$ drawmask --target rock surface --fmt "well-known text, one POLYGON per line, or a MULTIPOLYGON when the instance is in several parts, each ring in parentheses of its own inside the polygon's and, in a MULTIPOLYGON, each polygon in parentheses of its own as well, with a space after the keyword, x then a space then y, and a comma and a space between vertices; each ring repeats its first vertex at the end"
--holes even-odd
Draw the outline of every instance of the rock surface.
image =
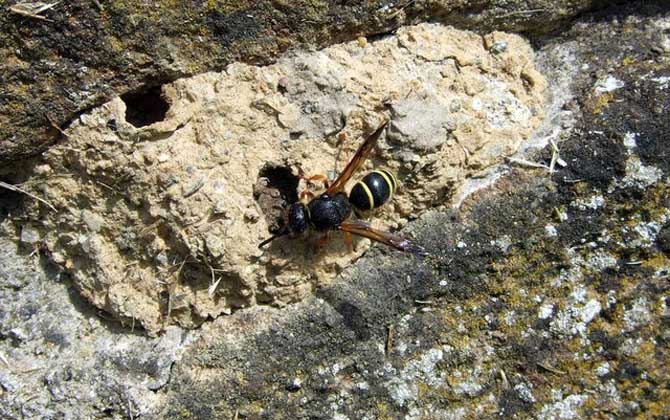
POLYGON ((558 155, 550 145, 514 158, 513 165, 493 185, 466 198, 457 213, 429 212, 410 225, 432 254, 422 265, 377 247, 312 298, 295 305, 290 313, 268 308, 219 318, 203 330, 203 335, 176 370, 164 415, 263 418, 446 418, 505 417, 555 419, 634 416, 661 418, 670 414, 666 401, 670 380, 668 315, 670 255, 665 247, 670 217, 667 119, 660 117, 670 111, 670 92, 664 84, 670 74, 669 12, 653 17, 619 14, 585 18, 560 38, 547 41, 537 54, 555 96, 536 144, 557 143, 558 155), (559 162, 549 174, 552 159, 559 162))
POLYGON ((0 418, 7 419, 29 418, 95 418, 106 414, 116 418, 138 418, 141 413, 158 410, 164 402, 166 396, 155 393, 169 382, 172 367, 193 339, 193 333, 174 327, 169 327, 161 337, 151 340, 131 329, 122 329, 116 321, 111 321, 79 296, 66 275, 62 274, 56 267, 43 261, 29 246, 20 248, 3 240, 0 244, 0 259, 3 263, 0 269, 0 400, 0 418))
POLYGON ((410 1, 377 0, 364 2, 292 1, 279 0, 247 1, 159 1, 149 2, 121 1, 107 2, 79 0, 57 3, 40 14, 44 20, 13 12, 19 3, 30 2, 0 1, 0 82, 0 162, 36 154, 58 139, 58 127, 63 128, 79 115, 119 95, 143 93, 178 78, 210 71, 220 71, 233 62, 240 61, 252 64, 268 64, 290 47, 322 47, 333 43, 392 31, 403 25, 421 22, 429 19, 480 31, 509 30, 539 33, 552 30, 577 14, 608 2, 594 0, 466 1, 462 0, 410 1))
MULTIPOLYGON (((604 417, 668 418, 670 315, 668 308, 670 259, 668 112, 670 108, 670 11, 665 3, 642 2, 582 17, 570 30, 553 37, 534 39, 537 66, 546 77, 551 98, 544 106, 545 120, 519 154, 485 171, 485 183, 473 181, 463 192, 495 182, 464 198, 457 210, 428 210, 402 230, 426 245, 432 256, 422 262, 376 246, 332 281, 298 303, 284 307, 258 306, 241 310, 185 333, 172 326, 161 338, 147 338, 117 324, 103 322, 73 293, 67 294, 67 278, 58 283, 30 261, 39 226, 26 228, 21 252, 3 242, 0 318, 0 412, 2 418, 94 416, 116 418, 445 418, 502 417, 557 419, 604 417), (93 393, 67 391, 71 389, 91 390, 85 385, 91 377, 101 377, 93 393), (67 373, 74 359, 81 366, 74 375, 67 373)), ((3 232, 22 240, 12 226, 27 217, 15 201, 24 195, 4 192, 0 197, 3 232)), ((95 228, 99 221, 89 215, 84 218, 95 228)))
POLYGON ((483 36, 438 25, 422 25, 400 29, 397 34, 371 43, 354 42, 311 53, 297 53, 265 68, 234 64, 221 73, 208 73, 164 86, 164 94, 171 106, 163 120, 137 129, 128 120, 128 111, 120 98, 78 118, 64 133, 68 140, 50 149, 36 169, 42 176, 33 178, 31 192, 45 198, 56 210, 36 201, 31 224, 21 223, 18 229, 35 231, 52 252, 53 259, 71 272, 75 285, 89 301, 112 315, 155 333, 174 322, 186 327, 198 326, 203 320, 257 304, 285 305, 303 298, 318 286, 326 284, 367 249, 362 243, 354 253, 347 253, 339 234, 320 252, 315 252, 314 241, 279 239, 265 252, 257 246, 278 223, 275 210, 295 200, 298 170, 313 175, 344 167, 359 145, 364 134, 372 132, 384 119, 390 119, 387 138, 382 138, 367 167, 383 167, 396 173, 402 188, 389 206, 373 215, 374 224, 385 229, 444 202, 469 176, 501 162, 527 140, 543 118, 545 79, 535 70, 532 50, 521 37, 498 32, 483 36), (282 195, 268 208, 253 199, 267 190, 282 195), (495 44, 505 44, 504 51, 490 51, 495 44))

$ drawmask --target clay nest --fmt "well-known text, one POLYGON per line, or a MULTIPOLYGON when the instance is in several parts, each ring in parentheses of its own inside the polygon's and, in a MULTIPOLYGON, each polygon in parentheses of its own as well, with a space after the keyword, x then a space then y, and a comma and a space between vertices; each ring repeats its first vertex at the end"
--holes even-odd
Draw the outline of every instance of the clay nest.
POLYGON ((546 82, 534 67, 532 48, 521 36, 497 32, 484 36, 428 24, 400 29, 397 34, 368 44, 364 39, 314 52, 294 52, 267 68, 233 63, 222 73, 209 73, 117 98, 82 116, 66 130, 67 140, 49 150, 35 172, 32 192, 55 206, 56 212, 38 202, 28 211, 33 221, 20 227, 48 245, 54 260, 68 270, 83 296, 115 317, 155 333, 171 323, 193 328, 208 318, 258 304, 283 305, 300 300, 318 286, 326 284, 370 247, 368 240, 358 240, 351 254, 337 234, 318 252, 311 241, 276 240, 264 251, 257 244, 282 227, 281 213, 306 187, 318 192, 320 185, 307 185, 297 177, 300 168, 307 174, 324 174, 332 178, 345 165, 365 137, 387 118, 390 122, 369 160, 352 182, 375 166, 393 171, 402 185, 392 202, 373 214, 370 221, 374 226, 394 231, 429 208, 446 204, 466 180, 498 164, 530 136, 541 120, 546 82))

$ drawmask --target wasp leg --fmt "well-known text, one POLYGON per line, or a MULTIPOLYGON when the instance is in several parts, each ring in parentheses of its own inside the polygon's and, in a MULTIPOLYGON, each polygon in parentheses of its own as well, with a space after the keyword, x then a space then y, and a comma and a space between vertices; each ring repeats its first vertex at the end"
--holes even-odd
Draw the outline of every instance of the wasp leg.
POLYGON ((343 231, 345 243, 346 243, 348 251, 348 253, 352 254, 354 250, 353 241, 353 236, 349 232, 343 231))
POLYGON ((321 237, 317 239, 316 244, 317 253, 321 252, 323 249, 327 244, 329 240, 329 231, 326 231, 321 237))
POLYGON ((311 176, 307 177, 303 177, 304 180, 309 183, 314 183, 314 181, 322 181, 326 189, 329 187, 329 181, 327 177, 328 176, 318 174, 311 176))
POLYGON ((306 176, 302 168, 299 168, 298 172, 299 172, 298 176, 300 177, 298 178, 305 180, 306 183, 310 183, 312 184, 316 181, 320 181, 324 183, 325 188, 329 188, 329 181, 327 176, 322 174, 319 174, 310 176, 306 176))
POLYGON ((306 197, 308 201, 314 198, 315 196, 311 191, 307 190, 304 190, 300 192, 299 197, 302 202, 306 197))

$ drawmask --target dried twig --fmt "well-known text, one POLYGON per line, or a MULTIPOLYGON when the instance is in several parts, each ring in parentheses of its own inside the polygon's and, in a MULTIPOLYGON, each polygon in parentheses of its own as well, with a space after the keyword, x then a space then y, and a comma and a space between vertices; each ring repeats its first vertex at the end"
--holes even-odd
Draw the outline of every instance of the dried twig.
POLYGON ((388 357, 393 350, 395 339, 395 328, 393 325, 389 325, 387 329, 387 337, 385 349, 386 353, 386 357, 387 355, 388 357))
POLYGON ((550 176, 555 172, 555 165, 557 164, 562 167, 566 167, 567 163, 560 157, 560 152, 556 144, 553 139, 550 139, 549 142, 552 148, 552 156, 549 168, 550 176))
POLYGON ((530 161, 524 159, 516 158, 509 157, 508 159, 507 157, 508 162, 515 164, 522 167, 538 168, 545 169, 550 169, 547 165, 530 161))
POLYGON ((211 299, 214 295, 218 286, 221 281, 221 276, 217 281, 215 277, 215 272, 214 268, 210 265, 208 265, 211 271, 211 283, 208 289, 208 294, 211 299))
POLYGON ((54 21, 39 14, 54 7, 62 1, 57 1, 52 3, 36 2, 26 2, 18 3, 9 7, 8 10, 13 13, 23 16, 41 20, 46 21, 52 22, 54 21))
POLYGON ((559 370, 552 367, 538 362, 537 365, 542 368, 550 372, 561 375, 565 375, 568 374, 564 371, 559 370))
POLYGON ((390 19, 394 18, 398 15, 406 8, 413 4, 417 0, 409 0, 408 2, 401 6, 396 9, 398 10, 396 10, 387 17, 390 19))
POLYGON ((500 19, 521 15, 527 15, 539 13, 549 12, 549 9, 543 8, 539 8, 537 9, 521 10, 509 12, 505 14, 501 14, 496 16, 496 18, 500 19))
POLYGON ((200 177, 196 182, 189 187, 187 191, 184 192, 183 197, 187 198, 193 195, 204 186, 205 182, 205 178, 204 177, 200 177))
POLYGON ((181 272, 187 260, 185 257, 179 266, 175 276, 175 281, 171 282, 168 286, 168 305, 165 323, 169 322, 172 310, 173 302, 173 297, 176 291, 176 287, 178 283, 181 272))
POLYGON ((510 384, 507 377, 505 372, 502 369, 499 371, 502 383, 503 389, 508 389, 510 388, 510 384))
POLYGON ((9 368, 11 367, 8 361, 5 356, 1 353, 0 354, 0 360, 9 368))
POLYGON ((132 403, 129 395, 126 393, 127 406, 129 417, 132 420, 134 420, 133 410, 132 407, 132 403))
POLYGON ((31 197, 43 203, 49 207, 54 211, 58 211, 57 210, 52 204, 45 200, 41 198, 14 185, 10 184, 0 181, 0 187, 2 187, 11 191, 22 193, 31 197))

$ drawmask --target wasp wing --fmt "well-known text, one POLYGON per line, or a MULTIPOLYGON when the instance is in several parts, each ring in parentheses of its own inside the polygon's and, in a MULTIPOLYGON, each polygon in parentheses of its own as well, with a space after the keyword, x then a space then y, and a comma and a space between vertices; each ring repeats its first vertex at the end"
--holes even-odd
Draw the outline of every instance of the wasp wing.
POLYGON ((373 148, 384 129, 388 123, 388 121, 386 121, 378 127, 364 142, 359 148, 356 153, 339 176, 326 191, 327 194, 333 195, 343 190, 345 185, 354 173, 359 169, 373 148))
POLYGON ((426 251, 420 246, 407 239, 389 232, 379 230, 372 227, 368 224, 362 221, 344 221, 339 227, 340 230, 364 237, 368 238, 374 241, 380 242, 404 252, 408 252, 420 257, 428 255, 426 251))

